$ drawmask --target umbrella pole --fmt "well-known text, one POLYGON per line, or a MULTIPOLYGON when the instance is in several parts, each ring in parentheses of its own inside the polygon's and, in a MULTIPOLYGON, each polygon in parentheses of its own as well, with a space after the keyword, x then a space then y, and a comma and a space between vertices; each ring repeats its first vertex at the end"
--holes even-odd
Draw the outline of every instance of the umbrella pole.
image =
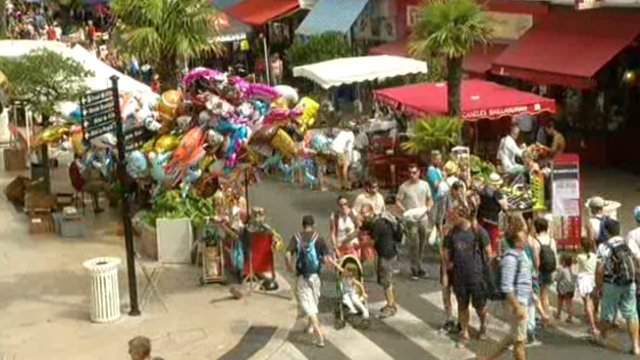
POLYGON ((267 40, 266 36, 262 33, 261 35, 263 42, 264 51, 265 59, 266 81, 267 85, 271 85, 270 74, 270 67, 269 54, 267 40))

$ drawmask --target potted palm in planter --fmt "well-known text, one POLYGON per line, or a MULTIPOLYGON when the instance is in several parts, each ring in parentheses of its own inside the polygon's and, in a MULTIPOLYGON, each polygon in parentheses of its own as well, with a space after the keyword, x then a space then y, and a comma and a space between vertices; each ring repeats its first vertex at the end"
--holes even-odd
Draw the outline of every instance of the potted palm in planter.
POLYGON ((461 144, 461 130, 464 122, 459 118, 455 117, 438 116, 425 119, 420 119, 416 122, 414 128, 407 134, 409 139, 401 144, 402 149, 409 154, 420 156, 422 161, 433 150, 438 150, 443 153, 448 152, 451 148, 461 144))

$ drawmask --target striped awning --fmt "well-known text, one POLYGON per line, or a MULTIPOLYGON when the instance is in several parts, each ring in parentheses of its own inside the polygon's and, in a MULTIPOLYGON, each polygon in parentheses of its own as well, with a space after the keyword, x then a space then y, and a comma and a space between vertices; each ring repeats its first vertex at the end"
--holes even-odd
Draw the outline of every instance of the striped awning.
POLYGON ((328 32, 337 32, 344 33, 348 32, 367 4, 369 0, 319 0, 300 25, 295 32, 298 34, 307 36, 318 35, 328 32))

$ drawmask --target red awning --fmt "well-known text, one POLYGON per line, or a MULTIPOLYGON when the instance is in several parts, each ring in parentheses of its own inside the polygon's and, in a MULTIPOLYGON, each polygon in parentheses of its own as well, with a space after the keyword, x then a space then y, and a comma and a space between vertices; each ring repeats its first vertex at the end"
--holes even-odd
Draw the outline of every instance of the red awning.
POLYGON ((389 43, 377 46, 369 49, 368 54, 371 55, 388 55, 395 56, 408 57, 408 51, 406 41, 402 40, 397 42, 389 43))
POLYGON ((488 72, 491 70, 491 65, 494 59, 506 49, 508 45, 502 44, 491 44, 486 46, 479 46, 472 50, 464 59, 462 66, 464 71, 471 74, 484 76, 488 72))
MULTIPOLYGON (((485 75, 491 68, 491 63, 496 56, 506 49, 507 45, 501 44, 493 44, 485 46, 479 46, 472 50, 465 58, 463 64, 464 71, 476 75, 485 75)), ((369 55, 387 55, 409 57, 406 40, 399 41, 385 44, 376 47, 370 48, 368 52, 369 55)))
POLYGON ((560 85, 585 89, 596 86, 595 74, 627 46, 637 38, 640 33, 640 14, 623 13, 606 9, 583 11, 559 11, 543 17, 515 43, 510 46, 493 61, 492 72, 499 75, 522 79, 545 85, 560 85))
MULTIPOLYGON (((476 121, 482 119, 494 119, 524 113, 535 114, 543 112, 555 113, 556 107, 554 100, 482 80, 469 79, 462 82, 462 118, 468 121, 476 121)), ((376 99, 402 111, 418 116, 439 115, 446 115, 448 111, 447 100, 447 83, 424 83, 419 84, 379 90, 375 91, 376 99)))
POLYGON ((298 0, 244 0, 244 1, 225 10, 225 12, 244 23, 256 26, 262 25, 277 19, 291 14, 297 11, 300 7, 298 0))

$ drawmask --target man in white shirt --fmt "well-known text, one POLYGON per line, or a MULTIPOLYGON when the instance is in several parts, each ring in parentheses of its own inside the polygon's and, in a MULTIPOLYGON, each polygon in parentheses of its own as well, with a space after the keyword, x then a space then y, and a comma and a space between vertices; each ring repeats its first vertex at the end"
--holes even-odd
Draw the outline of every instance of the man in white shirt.
POLYGON ((510 133, 501 140, 497 154, 497 157, 501 164, 505 172, 514 175, 521 174, 525 172, 524 166, 516 162, 516 157, 523 157, 523 149, 518 146, 516 142, 520 130, 517 125, 512 125, 511 128, 510 133))
POLYGON ((423 269, 423 263, 426 253, 426 247, 429 236, 428 230, 430 227, 428 215, 433 204, 433 200, 429 185, 428 183, 420 178, 420 171, 416 163, 409 166, 410 179, 404 182, 399 189, 396 198, 396 205, 399 209, 402 215, 408 210, 424 208, 424 213, 414 222, 409 224, 410 229, 407 233, 412 276, 413 280, 417 280, 420 277, 426 277, 426 273, 423 269))
POLYGON ((348 129, 342 129, 338 134, 332 143, 331 150, 337 155, 337 166, 336 173, 342 190, 350 190, 351 186, 349 176, 349 167, 352 156, 353 148, 354 150, 355 137, 354 133, 348 129))
POLYGON ((626 239, 625 239, 628 246, 633 253, 637 260, 640 261, 640 206, 636 206, 634 210, 634 218, 636 221, 636 228, 630 231, 627 235, 626 239))
POLYGON ((379 187, 377 181, 373 180, 374 181, 367 181, 364 186, 365 192, 358 195, 354 201, 353 208, 354 213, 360 214, 363 206, 367 204, 371 206, 375 215, 381 215, 385 210, 385 203, 384 198, 378 191, 379 187))

